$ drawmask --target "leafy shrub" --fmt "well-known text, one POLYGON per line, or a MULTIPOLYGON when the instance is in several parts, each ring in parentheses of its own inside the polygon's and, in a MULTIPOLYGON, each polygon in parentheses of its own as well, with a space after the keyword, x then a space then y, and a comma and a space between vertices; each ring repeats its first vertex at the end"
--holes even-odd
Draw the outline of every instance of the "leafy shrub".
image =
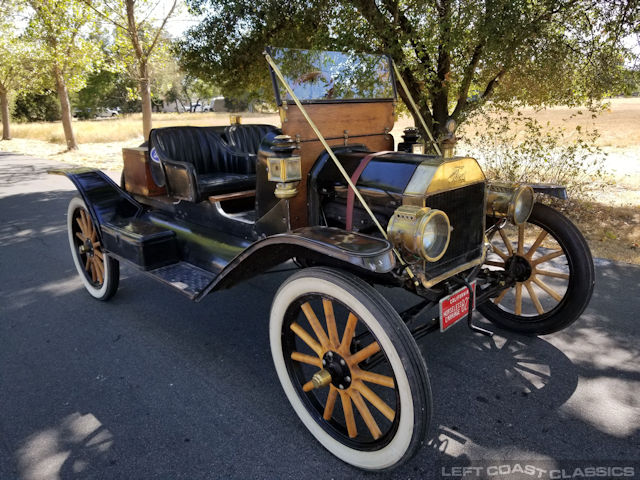
POLYGON ((54 121, 58 121, 61 117, 59 101, 55 92, 51 91, 46 91, 43 93, 37 93, 27 92, 19 94, 16 98, 12 117, 19 122, 54 121))
POLYGON ((597 130, 588 130, 578 125, 575 130, 543 124, 538 120, 519 111, 509 115, 495 111, 486 111, 467 121, 462 132, 463 142, 468 148, 467 153, 477 158, 489 179, 497 179, 514 182, 551 183, 566 186, 569 194, 581 198, 588 197, 593 186, 606 181, 604 169, 606 154, 596 143, 600 135, 597 130))

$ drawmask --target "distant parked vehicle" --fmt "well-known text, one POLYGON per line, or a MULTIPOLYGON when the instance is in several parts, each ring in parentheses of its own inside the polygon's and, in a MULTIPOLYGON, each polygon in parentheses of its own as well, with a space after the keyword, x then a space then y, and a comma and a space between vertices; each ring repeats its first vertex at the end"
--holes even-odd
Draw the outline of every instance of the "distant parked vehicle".
POLYGON ((106 108, 101 108, 97 110, 96 109, 95 118, 103 118, 116 117, 120 115, 121 111, 119 107, 112 108, 104 107, 106 108))

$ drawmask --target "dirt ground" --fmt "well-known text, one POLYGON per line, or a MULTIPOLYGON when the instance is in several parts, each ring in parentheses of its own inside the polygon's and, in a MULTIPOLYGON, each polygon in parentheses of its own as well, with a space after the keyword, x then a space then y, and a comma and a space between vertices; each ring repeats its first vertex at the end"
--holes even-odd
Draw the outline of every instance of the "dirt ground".
MULTIPOLYGON (((610 184, 593 192, 593 198, 597 200, 564 203, 557 206, 573 219, 585 235, 595 256, 631 263, 640 264, 640 98, 611 99, 609 108, 593 119, 587 110, 558 107, 538 112, 526 111, 551 127, 563 126, 572 131, 577 124, 587 129, 597 129, 601 135, 598 143, 607 154, 607 172, 610 184)), ((58 160, 62 162, 108 170, 120 170, 122 166, 122 148, 136 146, 143 143, 140 114, 121 118, 73 122, 80 147, 78 151, 66 152, 61 124, 55 123, 13 125, 13 141, 0 141, 0 151, 10 151, 58 160)), ((154 127, 178 125, 224 125, 229 123, 229 115, 224 113, 209 113, 175 114, 154 114, 154 127)), ((241 115, 243 123, 263 123, 279 125, 280 120, 277 114, 246 114, 241 115)), ((403 128, 414 124, 411 118, 403 117, 396 122, 392 133, 399 142, 403 128)), ((464 154, 463 142, 456 153, 464 154)))

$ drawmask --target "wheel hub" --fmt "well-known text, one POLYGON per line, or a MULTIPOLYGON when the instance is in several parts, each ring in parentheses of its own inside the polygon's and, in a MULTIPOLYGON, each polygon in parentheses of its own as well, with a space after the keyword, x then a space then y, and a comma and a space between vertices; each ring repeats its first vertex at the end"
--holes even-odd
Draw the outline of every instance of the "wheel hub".
POLYGON ((92 243, 90 239, 86 239, 84 243, 83 244, 79 246, 79 253, 82 254, 86 254, 90 256, 94 256, 94 252, 92 243))
POLYGON ((351 373, 348 364, 339 353, 332 351, 327 351, 322 359, 323 367, 331 374, 331 383, 336 387, 342 390, 347 389, 351 385, 352 379, 351 373))
POLYGON ((505 270, 513 276, 517 282, 524 282, 528 280, 532 275, 533 269, 530 262, 526 257, 519 255, 514 255, 508 259, 505 263, 505 270))

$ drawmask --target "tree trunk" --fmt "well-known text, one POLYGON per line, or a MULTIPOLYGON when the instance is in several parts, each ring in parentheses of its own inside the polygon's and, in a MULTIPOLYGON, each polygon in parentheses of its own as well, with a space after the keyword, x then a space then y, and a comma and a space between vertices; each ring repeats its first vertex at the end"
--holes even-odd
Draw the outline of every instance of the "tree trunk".
POLYGON ((65 81, 60 68, 56 65, 54 68, 55 81, 61 109, 61 117, 67 148, 69 150, 77 150, 78 147, 73 130, 72 123, 72 118, 68 92, 65 81))
POLYGON ((2 122, 3 127, 2 140, 9 140, 11 139, 9 110, 8 93, 6 89, 2 88, 0 91, 0 106, 2 122))
POLYGON ((150 87, 150 81, 148 71, 148 66, 146 61, 141 61, 139 69, 140 78, 139 79, 139 85, 142 107, 143 129, 143 133, 145 141, 149 138, 149 134, 152 128, 152 109, 150 87))

